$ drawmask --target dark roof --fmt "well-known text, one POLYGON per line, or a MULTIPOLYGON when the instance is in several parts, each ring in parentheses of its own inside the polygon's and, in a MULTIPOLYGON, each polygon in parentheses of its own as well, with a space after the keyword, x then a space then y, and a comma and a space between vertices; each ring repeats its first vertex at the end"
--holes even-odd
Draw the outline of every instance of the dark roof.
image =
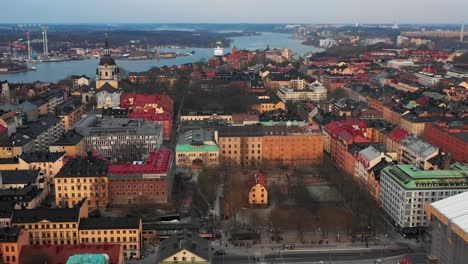
POLYGON ((29 184, 36 183, 38 177, 40 173, 40 170, 14 170, 6 171, 8 170, 4 170, 0 171, 1 182, 4 184, 29 184))
POLYGON ((181 251, 181 250, 185 250, 190 252, 206 260, 210 261, 209 243, 207 240, 197 235, 187 231, 186 231, 168 238, 164 240, 160 243, 156 260, 156 263, 159 263, 163 260, 181 251))
POLYGON ((91 78, 86 75, 73 75, 72 74, 71 79, 76 79, 85 78, 89 80, 91 78))
POLYGON ((18 239, 21 232, 21 228, 19 227, 0 227, 0 243, 4 243, 17 242, 18 239))
POLYGON ((65 155, 65 152, 34 152, 32 153, 24 153, 21 155, 21 159, 22 159, 28 163, 45 162, 55 162, 59 159, 65 155))
POLYGON ((24 130, 19 131, 5 140, 0 143, 1 146, 24 146, 32 140, 36 138, 49 128, 62 121, 58 117, 52 114, 47 114, 49 115, 42 116, 38 121, 30 123, 24 130))
POLYGON ((82 141, 83 140, 83 136, 75 131, 73 130, 71 130, 69 131, 59 139, 52 144, 50 145, 53 146, 70 146, 75 145, 82 141))
POLYGON ((19 159, 16 157, 14 158, 1 158, 0 160, 0 164, 17 164, 19 163, 19 159))
POLYGON ((13 201, 0 201, 0 218, 11 218, 12 216, 15 204, 13 201))
POLYGON ((81 100, 77 98, 73 98, 73 99, 67 101, 63 104, 61 106, 57 107, 56 111, 57 115, 67 115, 73 112, 81 106, 82 104, 81 100))
POLYGON ((220 127, 218 132, 218 136, 221 137, 230 137, 249 136, 259 136, 257 137, 263 136, 263 131, 262 126, 255 125, 253 126, 232 126, 220 127))
POLYGON ((99 218, 91 218, 81 219, 79 226, 80 230, 107 229, 139 229, 140 223, 140 217, 118 217, 114 218, 108 217, 101 217, 99 218))
POLYGON ((39 189, 34 185, 28 185, 23 188, 16 188, 0 189, 0 201, 15 201, 19 203, 26 203, 31 201, 36 197, 41 194, 44 190, 45 189, 39 189))
POLYGON ((117 88, 115 88, 107 82, 99 88, 96 88, 96 93, 102 92, 105 91, 111 93, 120 92, 121 90, 117 88))
POLYGON ((34 101, 32 101, 32 105, 33 104, 38 107, 43 105, 47 103, 47 101, 45 99, 41 98, 38 99, 34 101))
POLYGON ((114 58, 109 55, 105 55, 100 58, 99 66, 100 65, 116 65, 115 60, 114 58))
POLYGON ((79 218, 79 210, 82 204, 87 201, 85 197, 83 200, 72 208, 38 208, 34 209, 14 210, 12 223, 35 223, 39 222, 43 220, 47 220, 51 222, 77 222, 79 218))
POLYGON ((91 156, 93 155, 89 155, 89 153, 87 157, 76 157, 68 161, 61 169, 55 177, 60 177, 64 178, 69 177, 84 177, 88 176, 93 177, 97 177, 101 176, 103 177, 107 177, 108 169, 109 165, 107 160, 91 156))

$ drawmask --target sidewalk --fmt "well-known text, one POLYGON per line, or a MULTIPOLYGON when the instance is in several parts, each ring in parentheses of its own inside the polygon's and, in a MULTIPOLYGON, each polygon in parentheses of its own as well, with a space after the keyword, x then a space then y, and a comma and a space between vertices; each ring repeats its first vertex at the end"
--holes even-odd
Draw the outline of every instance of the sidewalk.
POLYGON ((381 244, 373 242, 369 243, 367 248, 365 243, 332 243, 319 245, 317 244, 293 244, 295 249, 287 250, 283 248, 284 243, 270 244, 258 244, 247 246, 237 246, 225 241, 213 241, 211 244, 213 251, 222 250, 227 254, 242 255, 249 255, 262 256, 280 252, 298 252, 302 251, 307 252, 319 252, 342 251, 357 251, 387 249, 400 249, 405 247, 396 243, 388 244, 381 244))

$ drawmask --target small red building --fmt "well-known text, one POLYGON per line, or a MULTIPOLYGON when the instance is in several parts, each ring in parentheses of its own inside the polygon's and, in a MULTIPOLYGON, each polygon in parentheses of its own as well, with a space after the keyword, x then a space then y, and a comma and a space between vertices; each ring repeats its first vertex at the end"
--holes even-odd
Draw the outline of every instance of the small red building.
POLYGON ((109 192, 110 204, 118 205, 127 204, 143 204, 152 203, 163 204, 168 202, 168 198, 170 193, 169 178, 171 172, 172 162, 172 153, 168 148, 161 147, 161 148, 153 150, 143 164, 113 164, 109 165, 108 175, 109 179, 109 192))

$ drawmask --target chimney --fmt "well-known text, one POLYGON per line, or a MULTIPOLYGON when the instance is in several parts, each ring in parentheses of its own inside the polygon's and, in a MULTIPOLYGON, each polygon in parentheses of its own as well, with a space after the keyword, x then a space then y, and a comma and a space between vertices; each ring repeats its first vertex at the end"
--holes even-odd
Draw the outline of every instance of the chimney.
POLYGON ((442 164, 443 168, 441 169, 445 170, 449 170, 450 169, 452 156, 450 153, 448 153, 443 157, 443 161, 442 164))

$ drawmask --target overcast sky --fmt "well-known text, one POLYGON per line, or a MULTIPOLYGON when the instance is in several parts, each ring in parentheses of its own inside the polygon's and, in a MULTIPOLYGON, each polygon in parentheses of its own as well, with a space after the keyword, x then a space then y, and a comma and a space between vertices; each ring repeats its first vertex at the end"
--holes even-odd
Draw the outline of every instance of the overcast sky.
POLYGON ((462 20, 468 21, 468 0, 300 0, 0 0, 0 6, 1 10, 0 23, 345 23, 391 23, 395 21, 399 23, 458 23, 462 20))

